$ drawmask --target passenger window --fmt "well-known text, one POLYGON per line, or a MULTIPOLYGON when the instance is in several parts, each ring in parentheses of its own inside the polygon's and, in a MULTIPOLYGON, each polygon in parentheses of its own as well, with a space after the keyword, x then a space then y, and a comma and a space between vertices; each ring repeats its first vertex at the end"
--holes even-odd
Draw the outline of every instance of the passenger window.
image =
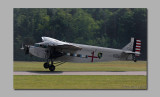
POLYGON ((39 44, 35 44, 35 47, 39 47, 39 44))

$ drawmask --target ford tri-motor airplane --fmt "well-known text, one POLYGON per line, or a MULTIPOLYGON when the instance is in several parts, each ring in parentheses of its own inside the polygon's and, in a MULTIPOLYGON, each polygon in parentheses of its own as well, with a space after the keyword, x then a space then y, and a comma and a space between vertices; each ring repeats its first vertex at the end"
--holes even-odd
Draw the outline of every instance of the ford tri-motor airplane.
POLYGON ((134 60, 132 61, 136 62, 136 57, 140 56, 141 42, 141 40, 137 40, 133 38, 131 38, 131 42, 121 49, 117 49, 101 47, 88 45, 78 44, 65 42, 61 41, 48 37, 42 37, 42 41, 44 42, 37 43, 36 42, 34 46, 29 45, 25 45, 25 49, 22 44, 22 48, 25 52, 25 54, 30 54, 41 58, 45 58, 47 60, 44 64, 44 68, 49 68, 50 71, 54 71, 55 69, 55 65, 53 61, 61 61, 56 63, 58 63, 61 64, 65 62, 101 62, 106 61, 125 60, 134 60))

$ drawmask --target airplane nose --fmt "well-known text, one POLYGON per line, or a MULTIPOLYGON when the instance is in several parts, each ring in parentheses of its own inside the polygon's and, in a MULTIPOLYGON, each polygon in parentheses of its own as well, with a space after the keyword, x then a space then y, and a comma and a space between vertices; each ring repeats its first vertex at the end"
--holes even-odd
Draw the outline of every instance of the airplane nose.
POLYGON ((25 50, 25 54, 29 54, 29 50, 30 46, 29 45, 25 45, 24 52, 25 50))
POLYGON ((19 49, 24 50, 25 54, 29 54, 29 50, 30 46, 28 45, 24 45, 24 47, 22 43, 22 47, 19 49))

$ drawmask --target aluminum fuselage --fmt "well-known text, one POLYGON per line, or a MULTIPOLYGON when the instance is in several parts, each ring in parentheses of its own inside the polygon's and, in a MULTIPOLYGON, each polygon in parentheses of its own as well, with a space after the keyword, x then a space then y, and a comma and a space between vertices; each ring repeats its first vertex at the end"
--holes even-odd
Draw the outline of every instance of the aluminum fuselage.
MULTIPOLYGON (((72 43, 68 43, 68 44, 75 45, 83 49, 78 50, 64 49, 58 49, 58 51, 63 52, 70 54, 74 54, 73 56, 67 55, 67 54, 60 57, 55 58, 54 60, 58 61, 73 62, 102 62, 106 61, 123 60, 131 60, 132 58, 132 56, 131 55, 127 55, 122 52, 124 51, 120 49, 116 49, 103 47, 94 46, 81 44, 72 43), (98 58, 98 54, 101 53, 102 55, 102 57, 98 58), (81 57, 77 57, 76 55, 81 55, 81 57), (94 55, 93 53, 94 51, 94 55)), ((40 58, 47 58, 47 54, 46 50, 48 50, 48 48, 38 47, 34 46, 30 46, 29 51, 29 53, 40 58)), ((55 43, 57 42, 59 42, 64 43, 61 41, 54 41, 55 43)))

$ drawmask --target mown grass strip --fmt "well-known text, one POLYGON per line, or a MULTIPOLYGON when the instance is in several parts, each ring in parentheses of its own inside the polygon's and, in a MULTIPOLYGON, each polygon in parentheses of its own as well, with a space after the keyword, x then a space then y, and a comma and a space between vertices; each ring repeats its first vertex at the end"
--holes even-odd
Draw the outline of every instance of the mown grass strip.
POLYGON ((147 81, 146 76, 132 76, 124 75, 120 76, 114 75, 113 76, 109 75, 108 76, 104 75, 53 75, 24 75, 26 76, 18 75, 14 75, 14 89, 146 89, 147 87, 147 81))
MULTIPOLYGON (((56 66, 56 71, 146 71, 147 66, 147 62, 145 61, 131 62, 133 61, 114 61, 112 62, 105 62, 89 63, 70 63, 68 62, 64 64, 57 67, 56 66)), ((49 71, 48 69, 44 69, 43 66, 44 62, 21 62, 15 61, 14 64, 14 71, 49 71)))

